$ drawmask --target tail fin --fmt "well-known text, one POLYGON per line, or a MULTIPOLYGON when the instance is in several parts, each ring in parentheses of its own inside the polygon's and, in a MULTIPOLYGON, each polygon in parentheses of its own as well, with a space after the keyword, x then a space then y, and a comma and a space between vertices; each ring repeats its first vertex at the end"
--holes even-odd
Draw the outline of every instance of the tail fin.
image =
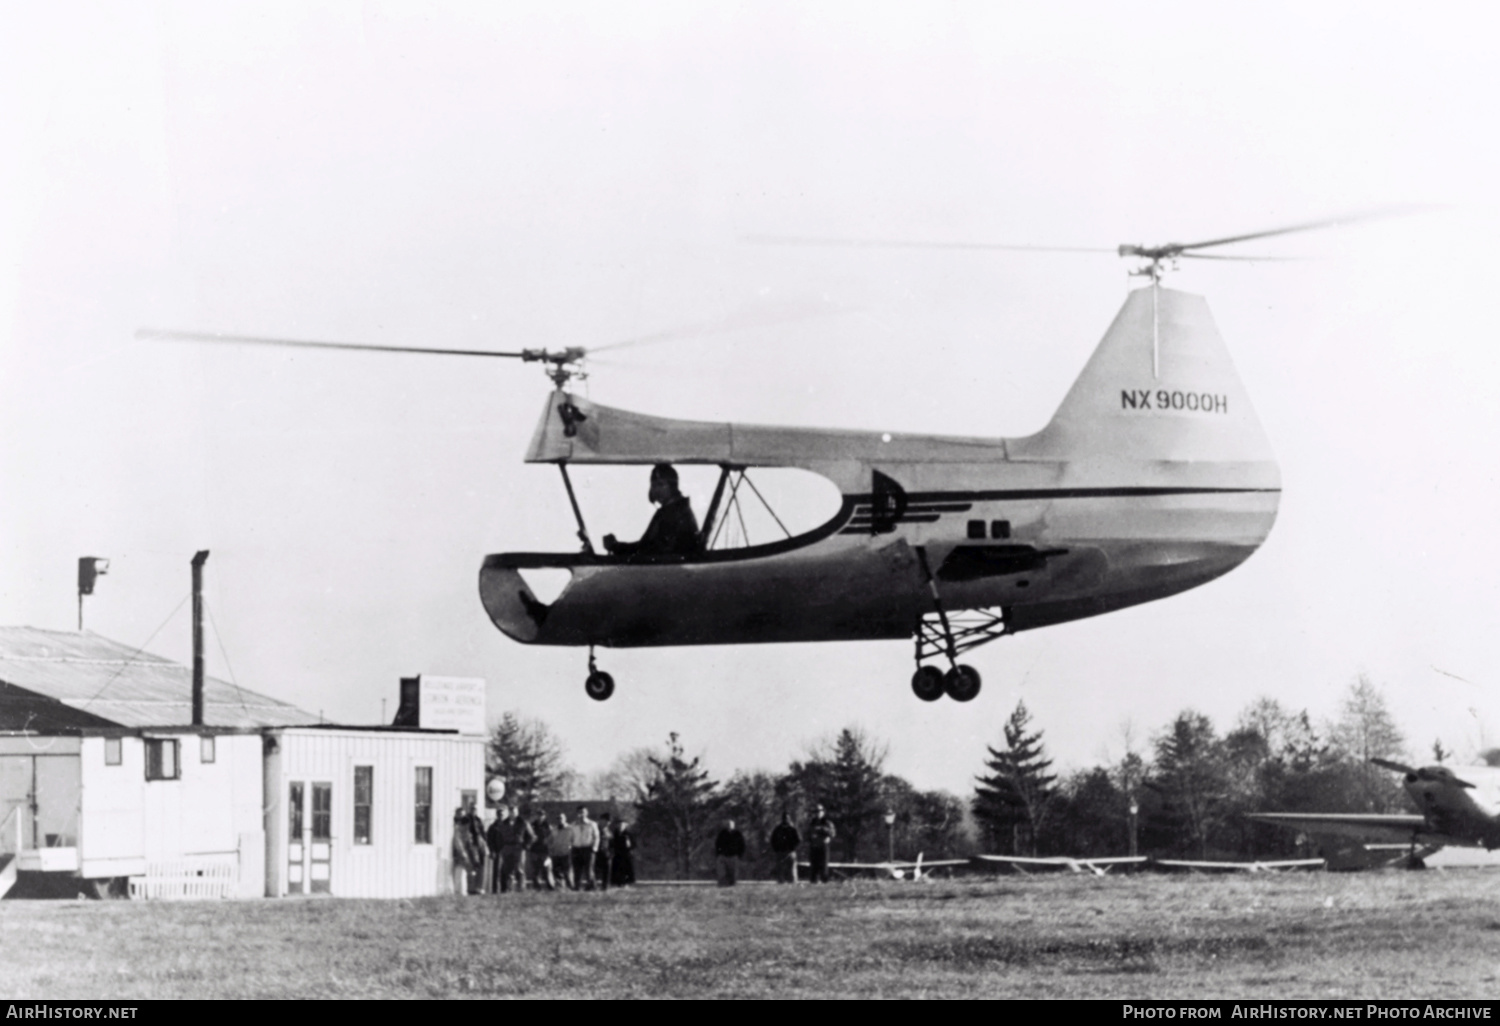
POLYGON ((1266 463, 1274 470, 1274 456, 1203 297, 1155 286, 1132 292, 1048 426, 1035 435, 1008 443, 1012 459, 1038 459, 1266 463))

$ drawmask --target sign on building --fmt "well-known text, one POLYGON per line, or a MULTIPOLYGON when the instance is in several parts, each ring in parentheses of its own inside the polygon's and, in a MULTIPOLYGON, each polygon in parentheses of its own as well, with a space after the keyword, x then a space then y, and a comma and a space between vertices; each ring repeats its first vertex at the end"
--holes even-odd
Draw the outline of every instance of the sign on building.
POLYGON ((454 730, 462 734, 483 736, 487 734, 486 719, 486 683, 484 679, 421 675, 415 678, 402 678, 401 683, 401 701, 395 724, 433 730, 454 730))

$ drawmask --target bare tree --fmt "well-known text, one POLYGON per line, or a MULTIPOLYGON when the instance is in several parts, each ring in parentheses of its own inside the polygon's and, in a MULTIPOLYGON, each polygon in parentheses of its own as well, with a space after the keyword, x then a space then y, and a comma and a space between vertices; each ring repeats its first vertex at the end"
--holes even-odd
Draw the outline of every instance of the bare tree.
POLYGON ((644 799, 659 776, 659 772, 653 760, 655 749, 643 747, 630 750, 618 756, 606 770, 591 775, 587 778, 586 787, 592 798, 635 804, 644 799))
POLYGON ((1405 740, 1389 711, 1382 691, 1362 672, 1350 686, 1342 703, 1338 720, 1333 724, 1332 737, 1337 748, 1354 766, 1359 784, 1361 805, 1371 811, 1387 811, 1402 807, 1401 791, 1389 773, 1370 764, 1375 757, 1400 761, 1405 759, 1405 740))

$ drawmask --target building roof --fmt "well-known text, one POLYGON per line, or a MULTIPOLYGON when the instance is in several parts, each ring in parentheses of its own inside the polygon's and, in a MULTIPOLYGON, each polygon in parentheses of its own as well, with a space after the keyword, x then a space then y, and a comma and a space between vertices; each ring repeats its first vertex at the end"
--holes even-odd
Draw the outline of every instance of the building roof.
MULTIPOLYGON (((0 627, 0 729, 45 731, 62 727, 156 727, 191 724, 192 669, 89 632, 64 632, 25 627, 0 627)), ((255 727, 317 724, 318 716, 286 703, 208 676, 204 681, 204 725, 224 727, 255 727)))

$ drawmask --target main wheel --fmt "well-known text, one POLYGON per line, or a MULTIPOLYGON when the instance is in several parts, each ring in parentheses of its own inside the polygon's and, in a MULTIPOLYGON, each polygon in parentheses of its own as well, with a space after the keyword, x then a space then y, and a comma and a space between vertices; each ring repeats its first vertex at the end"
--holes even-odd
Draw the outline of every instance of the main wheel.
POLYGON ((911 685, 913 691, 918 698, 925 702, 931 702, 940 698, 944 693, 944 674, 935 666, 927 665, 918 667, 912 678, 911 685))
POLYGON ((607 700, 614 693, 615 685, 612 677, 609 673, 602 671, 596 671, 589 674, 586 680, 585 689, 589 697, 597 701, 607 700))
POLYGON ((943 687, 948 696, 956 701, 963 702, 971 701, 979 694, 981 687, 981 678, 979 672, 968 665, 958 665, 943 676, 943 687))

